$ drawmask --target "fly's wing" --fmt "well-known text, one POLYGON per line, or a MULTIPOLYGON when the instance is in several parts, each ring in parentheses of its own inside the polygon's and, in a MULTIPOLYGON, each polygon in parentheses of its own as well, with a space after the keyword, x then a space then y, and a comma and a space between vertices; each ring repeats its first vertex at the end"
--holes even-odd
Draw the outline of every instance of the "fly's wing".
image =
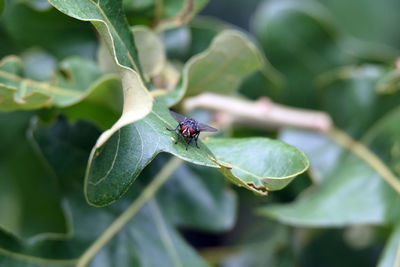
POLYGON ((208 125, 201 123, 199 123, 199 129, 200 131, 209 132, 217 132, 218 130, 208 125))
POLYGON ((186 117, 173 111, 170 111, 170 113, 179 123, 184 121, 186 118, 186 117))

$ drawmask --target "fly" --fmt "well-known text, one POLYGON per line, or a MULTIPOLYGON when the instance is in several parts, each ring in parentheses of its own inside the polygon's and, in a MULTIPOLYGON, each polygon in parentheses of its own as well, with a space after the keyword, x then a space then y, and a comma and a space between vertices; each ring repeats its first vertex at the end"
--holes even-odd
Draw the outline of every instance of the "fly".
POLYGON ((191 118, 186 117, 180 114, 170 111, 171 114, 176 120, 179 124, 178 125, 175 129, 172 129, 166 128, 167 130, 176 132, 177 134, 177 139, 175 143, 176 145, 181 137, 186 143, 186 149, 187 151, 189 145, 192 141, 194 138, 196 145, 196 147, 199 148, 198 143, 197 143, 200 132, 204 131, 205 132, 215 132, 218 130, 214 128, 205 124, 197 122, 197 121, 191 118))

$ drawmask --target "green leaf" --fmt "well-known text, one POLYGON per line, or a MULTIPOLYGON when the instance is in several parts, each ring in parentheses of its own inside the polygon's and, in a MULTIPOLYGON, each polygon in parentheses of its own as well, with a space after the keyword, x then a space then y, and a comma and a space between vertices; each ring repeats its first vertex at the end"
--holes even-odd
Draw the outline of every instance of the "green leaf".
POLYGON ((135 43, 138 50, 140 63, 143 69, 143 72, 146 77, 152 77, 160 74, 166 62, 166 57, 162 41, 155 32, 148 28, 143 26, 136 26, 131 29, 135 37, 135 43))
POLYGON ((135 44, 132 33, 126 20, 122 7, 122 1, 102 0, 97 2, 80 0, 67 1, 53 0, 48 1, 59 10, 75 18, 86 21, 90 21, 96 28, 104 40, 112 54, 116 63, 120 68, 122 83, 124 90, 124 106, 122 114, 120 118, 112 127, 101 135, 93 151, 94 151, 104 144, 112 135, 119 131, 122 127, 145 117, 152 110, 152 98, 144 84, 144 80, 142 70, 139 64, 139 56, 135 44))
POLYGON ((73 267, 75 263, 74 261, 53 260, 49 259, 41 258, 37 258, 26 255, 22 255, 13 253, 7 253, 7 252, 3 254, 0 253, 0 264, 4 266, 23 267, 49 267, 53 266, 60 267, 73 267))
POLYGON ((378 80, 376 87, 377 92, 383 94, 392 94, 398 92, 400 89, 400 70, 396 68, 388 73, 378 80))
POLYGON ((31 240, 51 237, 55 239, 65 238, 69 233, 70 229, 61 206, 60 192, 53 173, 48 168, 40 159, 26 137, 26 131, 32 113, 16 112, 14 113, 0 113, 0 124, 8 131, 1 131, 0 136, 0 214, 0 228, 9 233, 21 239, 30 239, 31 240))
POLYGON ((242 33, 232 30, 225 30, 216 36, 208 49, 202 53, 194 56, 185 64, 180 85, 174 90, 159 97, 159 99, 169 106, 173 105, 182 99, 185 94, 189 96, 199 94, 203 92, 212 92, 224 94, 234 93, 238 88, 243 79, 252 73, 262 68, 264 63, 262 56, 258 50, 242 33))
POLYGON ((85 121, 80 121, 70 124, 62 117, 53 123, 48 125, 35 118, 30 125, 29 132, 31 140, 39 150, 42 157, 47 161, 54 171, 60 183, 63 187, 68 189, 73 188, 80 188, 82 182, 89 153, 100 133, 98 129, 85 121), (71 156, 66 157, 67 154, 71 156))
POLYGON ((18 87, 15 87, 16 83, 11 80, 21 81, 21 78, 19 76, 22 72, 22 62, 18 57, 11 57, 4 58, 0 63, 0 101, 1 105, 0 107, 2 111, 8 111, 25 108, 26 109, 34 109, 49 105, 50 100, 51 102, 51 97, 42 93, 33 91, 29 94, 24 94, 24 92, 18 93, 18 87), (11 86, 7 85, 8 82, 11 86))
MULTIPOLYGON (((169 118, 170 122, 174 122, 166 109, 162 107, 154 107, 151 113, 141 120, 148 107, 146 103, 140 103, 139 108, 134 105, 146 98, 146 90, 141 82, 141 78, 128 71, 122 71, 122 79, 125 95, 123 115, 118 122, 101 136, 92 152, 89 162, 85 185, 87 198, 91 204, 102 206, 113 202, 123 194, 141 171, 158 152, 167 151, 193 163, 218 167, 209 157, 204 148, 201 152, 189 153, 183 149, 183 145, 177 146, 178 150, 172 145, 170 138, 172 134, 163 129, 169 118), (148 136, 160 141, 153 143, 147 143, 148 136), (135 166, 129 162, 140 160, 135 166), (144 127, 143 123, 150 125, 144 127)), ((234 31, 227 31, 218 36, 214 42, 217 49, 210 49, 210 53, 203 55, 203 62, 193 65, 194 70, 202 76, 206 73, 203 68, 208 67, 211 56, 220 56, 224 58, 223 53, 217 51, 225 45, 232 48, 231 53, 237 53, 240 49, 240 54, 246 57, 231 56, 226 57, 225 65, 218 65, 217 69, 211 70, 217 73, 212 74, 210 69, 206 85, 200 86, 192 77, 188 80, 189 84, 188 88, 196 88, 196 90, 206 90, 205 86, 226 85, 217 89, 223 92, 231 92, 233 87, 238 87, 241 79, 261 66, 262 59, 256 48, 239 33, 234 31), (219 68, 228 68, 232 72, 225 75, 225 84, 218 83, 223 77, 219 68), (232 64, 236 68, 229 68, 232 64)), ((51 1, 55 6, 77 18, 87 20, 93 20, 97 18, 105 23, 93 22, 106 41, 112 49, 113 54, 117 59, 119 65, 131 67, 138 71, 133 58, 137 59, 137 53, 133 50, 134 46, 129 40, 129 36, 125 33, 125 25, 119 20, 106 18, 118 15, 122 12, 118 6, 104 12, 104 8, 110 2, 102 1, 98 4, 84 2, 88 10, 76 9, 77 0, 67 4, 56 1, 51 1), (115 25, 121 25, 122 36, 115 29, 115 25), (127 61, 127 57, 132 59, 127 61), (115 40, 114 44, 111 40, 115 40)))
MULTIPOLYGON (((323 149, 330 143, 324 135, 319 134, 318 140, 319 145, 313 145, 309 150, 305 145, 303 149, 311 161, 311 167, 316 162, 317 169, 324 176, 321 183, 311 188, 300 195, 296 201, 288 204, 276 204, 267 206, 258 210, 260 214, 274 218, 283 223, 298 226, 343 226, 351 224, 383 224, 396 221, 400 216, 396 208, 400 202, 400 197, 380 176, 374 169, 361 159, 350 153, 341 152, 330 149, 323 149), (321 158, 327 159, 332 158, 335 164, 323 166, 317 163, 321 158)), ((306 132, 297 135, 290 133, 292 141, 297 139, 295 143, 300 143, 307 144, 307 141, 316 136, 316 133, 311 133, 307 136, 306 132)), ((288 142, 290 140, 283 139, 288 142)))
MULTIPOLYGON (((162 41, 158 35, 153 31, 149 28, 145 26, 135 26, 130 29, 135 37, 135 44, 137 48, 140 62, 140 64, 143 68, 144 75, 149 79, 155 76, 160 74, 164 67, 166 63, 166 57, 164 47, 162 41)), ((106 73, 111 72, 111 73, 118 72, 118 68, 115 63, 114 59, 107 48, 105 43, 101 40, 97 54, 98 61, 101 69, 106 73)))
MULTIPOLYGON (((67 115, 69 119, 85 119, 94 123, 104 130, 110 128, 117 120, 121 115, 121 108, 123 104, 122 87, 120 79, 117 75, 112 73, 118 72, 118 68, 103 41, 99 46, 98 57, 99 64, 103 71, 110 74, 105 76, 100 80, 95 85, 84 100, 77 104, 63 109, 63 114, 67 115)), ((145 77, 152 77, 158 74, 164 68, 165 60, 165 52, 162 44, 158 36, 148 28, 141 26, 131 28, 136 37, 135 42, 138 48, 140 61, 143 68, 145 77)))
POLYGON ((353 136, 357 137, 364 133, 383 115, 391 110, 398 105, 400 98, 400 93, 390 94, 391 95, 377 93, 377 86, 381 80, 388 76, 388 67, 381 65, 364 65, 360 66, 348 66, 334 69, 319 76, 318 81, 321 88, 320 92, 323 109, 327 111, 333 118, 335 125, 349 132, 353 136), (359 114, 366 114, 360 117, 359 114))
POLYGON ((39 47, 50 53, 60 59, 71 56, 81 56, 87 58, 94 58, 97 45, 97 39, 95 33, 90 25, 73 19, 61 13, 57 10, 51 7, 47 1, 39 0, 34 1, 30 0, 24 0, 22 1, 10 1, 2 20, 8 36, 17 43, 17 49, 22 50, 34 47, 39 47), (28 21, 32 23, 25 23, 28 21))
POLYGON ((273 140, 266 138, 210 138, 205 141, 207 145, 214 155, 217 163, 222 166, 221 172, 236 185, 244 187, 260 195, 267 195, 268 191, 279 190, 283 188, 293 180, 298 175, 307 170, 309 163, 305 155, 299 150, 292 146, 277 140, 273 140))
POLYGON ((93 123, 104 130, 109 129, 118 119, 121 115, 123 100, 121 80, 118 75, 109 74, 111 75, 105 75, 93 85, 85 98, 77 104, 62 108, 60 111, 72 121, 85 120, 93 123))
POLYGON ((128 20, 131 25, 148 25, 155 24, 155 27, 160 31, 177 27, 187 24, 198 12, 200 12, 209 1, 210 0, 165 0, 161 2, 157 0, 124 0, 123 3, 124 9, 127 13, 128 20))
POLYGON ((24 69, 21 61, 18 57, 10 56, 3 59, 0 63, 0 99, 1 103, 0 110, 5 111, 10 111, 18 109, 35 109, 50 106, 56 106, 60 107, 74 104, 84 98, 91 85, 101 76, 93 62, 80 58, 70 58, 66 59, 60 63, 60 70, 53 79, 47 82, 40 82, 23 77, 24 69))
MULTIPOLYGON (((227 189, 225 185, 225 179, 220 173, 211 168, 206 168, 199 166, 189 166, 186 164, 180 166, 171 176, 164 186, 157 195, 156 199, 168 220, 178 226, 192 229, 194 228, 203 231, 213 231, 213 232, 230 230, 234 226, 236 215, 236 196, 232 191, 227 189)), ((153 164, 157 162, 152 162, 153 169, 159 170, 158 166, 153 164)), ((145 179, 147 174, 145 171, 141 176, 145 179)))
MULTIPOLYGON (((206 230, 219 231, 230 229, 234 222, 235 216, 236 198, 231 190, 226 189, 223 176, 211 168, 191 168, 183 165, 177 169, 157 195, 157 200, 167 219, 175 225, 206 230)), ((64 187, 71 188, 77 187, 81 183, 88 154, 83 152, 90 149, 99 133, 95 128, 87 124, 80 122, 70 125, 64 120, 59 120, 50 127, 37 122, 30 127, 36 141, 64 187), (64 155, 70 155, 67 160, 64 155)), ((156 175, 165 162, 163 155, 159 155, 140 175, 138 179, 139 186, 150 178, 156 175)))
MULTIPOLYGON (((63 188, 65 206, 69 208, 69 215, 73 229, 70 239, 61 240, 44 239, 22 245, 16 240, 11 239, 4 233, 0 231, 0 262, 14 264, 18 262, 23 266, 75 266, 77 259, 99 235, 103 233, 116 218, 137 196, 138 190, 130 191, 127 198, 120 201, 115 205, 100 209, 87 205, 82 193, 82 177, 84 173, 85 161, 89 154, 91 147, 99 133, 93 126, 83 122, 70 125, 64 120, 60 120, 51 126, 36 122, 32 128, 32 135, 42 154, 60 180, 63 188)), ((174 228, 165 215, 158 200, 153 199, 137 213, 133 220, 129 221, 125 226, 100 252, 93 260, 92 266, 108 266, 115 264, 119 266, 175 266, 180 264, 184 266, 208 266, 185 241, 174 228), (155 252, 158 257, 151 257, 155 252)), ((146 173, 143 178, 148 178, 146 173)))
POLYGON ((62 12, 70 16, 80 20, 89 21, 95 26, 106 42, 116 60, 119 65, 127 67, 138 72, 141 77, 143 75, 139 64, 138 66, 139 58, 138 53, 134 41, 133 36, 126 21, 122 8, 122 0, 113 1, 109 0, 90 1, 78 0, 65 1, 57 0, 50 0, 49 2, 56 8, 62 12))
MULTIPOLYGON (((201 17, 197 16, 189 25, 190 37, 190 46, 187 53, 188 56, 192 56, 203 52, 209 47, 212 41, 221 31, 230 29, 232 26, 223 21, 216 19, 212 17, 201 17)), ((183 41, 178 39, 177 41, 183 41)), ((189 60, 189 57, 185 58, 189 60)))
POLYGON ((151 200, 134 218, 125 229, 120 232, 114 242, 112 242, 101 251, 93 260, 91 266, 102 266, 106 267, 115 264, 119 266, 199 266, 209 266, 204 260, 199 257, 191 247, 189 247, 185 241, 166 219, 159 205, 155 200, 151 200), (126 252, 121 255, 122 251, 126 252))
POLYGON ((177 126, 176 120, 171 116, 167 108, 163 107, 161 104, 155 103, 150 114, 143 119, 118 129, 103 145, 94 148, 90 156, 85 182, 85 193, 89 203, 96 206, 101 206, 108 205, 122 196, 147 164, 160 152, 168 152, 191 163, 213 167, 219 167, 211 158, 211 152, 199 141, 200 150, 192 146, 186 151, 185 146, 181 141, 175 146, 176 133, 166 130, 166 127, 173 129, 177 126))
POLYGON ((271 63, 286 79, 286 87, 283 96, 283 101, 290 105, 306 107, 314 107, 318 101, 314 82, 315 76, 335 66, 348 62, 352 58, 348 55, 345 55, 338 47, 336 43, 338 38, 338 30, 331 18, 331 14, 316 1, 310 1, 302 2, 287 0, 275 0, 271 1, 263 1, 256 10, 252 22, 252 30, 260 42, 265 52, 268 59, 271 63))
POLYGON ((5 0, 0 0, 0 19, 2 15, 5 8, 5 3, 6 5, 5 0))
POLYGON ((393 220, 396 214, 391 214, 387 212, 399 205, 400 201, 393 189, 388 186, 371 167, 367 165, 360 159, 353 156, 348 156, 341 161, 331 174, 324 179, 324 183, 303 195, 298 200, 293 203, 271 205, 259 210, 260 214, 265 215, 278 220, 283 223, 298 226, 341 226, 364 223, 371 224, 382 224, 393 220))
POLYGON ((376 154, 399 176, 400 174, 400 144, 399 140, 400 134, 400 108, 397 107, 385 116, 378 120, 371 129, 367 132, 363 138, 363 141, 368 144, 371 149, 376 154))
POLYGON ((310 158, 311 163, 309 171, 309 174, 314 184, 319 184, 328 176, 339 163, 341 159, 346 153, 336 142, 317 132, 306 131, 297 129, 285 129, 279 132, 279 139, 300 149, 310 158))
POLYGON ((228 24, 220 20, 210 17, 201 17, 197 16, 189 25, 180 27, 179 28, 163 31, 161 35, 168 54, 168 59, 173 60, 178 59, 185 62, 192 56, 201 53, 209 47, 214 37, 223 30, 231 28, 228 24))
MULTIPOLYGON (((363 39, 362 41, 375 42, 387 45, 391 45, 394 47, 398 47, 399 42, 396 29, 393 25, 397 25, 400 23, 400 19, 396 10, 400 9, 400 3, 396 0, 387 0, 384 2, 379 3, 372 0, 364 0, 363 4, 359 5, 355 2, 349 2, 345 0, 329 0, 327 1, 319 1, 332 12, 332 16, 336 18, 336 23, 345 31, 355 37, 363 39), (357 13, 350 11, 357 9, 357 13), (386 31, 380 31, 385 27, 386 31)), ((383 53, 383 50, 378 52, 383 53)))
MULTIPOLYGON (((176 266, 180 264, 184 266, 209 266, 186 242, 166 219, 159 205, 155 200, 151 200, 149 204, 143 207, 138 213, 93 259, 90 266, 108 266, 112 265, 123 266, 176 266), (157 257, 151 257, 156 253, 157 257)), ((6 249, 0 248, 0 263, 9 266, 33 266, 37 267, 60 266, 76 266, 77 259, 84 251, 112 222, 116 217, 129 203, 123 201, 113 206, 101 209, 88 206, 81 194, 77 194, 76 189, 74 194, 70 191, 64 201, 69 207, 75 234, 70 239, 62 241, 44 240, 33 242, 24 246, 19 244, 18 248, 6 249), (97 222, 94 226, 93 221, 97 222)), ((7 239, 5 234, 0 232, 0 242, 7 239)))
POLYGON ((141 10, 142 9, 148 8, 154 5, 155 1, 156 0, 124 0, 123 3, 124 9, 127 10, 133 9, 133 10, 137 9, 141 10))
POLYGON ((96 206, 103 206, 112 203, 123 195, 146 165, 160 152, 168 152, 191 163, 217 168, 222 167, 222 173, 234 183, 262 195, 266 195, 268 190, 280 190, 293 180, 295 176, 305 171, 308 167, 308 160, 300 151, 293 147, 280 142, 262 138, 248 139, 208 139, 207 143, 212 152, 208 148, 201 144, 199 149, 192 147, 185 149, 185 144, 181 142, 177 145, 173 145, 177 135, 165 129, 167 127, 173 129, 178 123, 171 117, 167 109, 161 105, 155 104, 151 113, 144 119, 124 127, 112 135, 104 145, 97 147, 92 151, 85 180, 85 192, 89 203, 96 206), (243 166, 244 162, 240 160, 244 155, 253 160, 254 164, 243 166), (261 143, 270 149, 266 153, 264 149, 257 150, 261 143), (261 158, 264 163, 258 165, 259 161, 253 155, 261 158), (216 155, 214 160, 212 153, 216 155))
POLYGON ((292 254, 291 248, 288 242, 290 240, 288 227, 271 222, 264 219, 263 221, 258 221, 257 224, 251 222, 250 227, 244 231, 248 232, 252 232, 254 240, 240 240, 235 247, 239 249, 238 250, 224 258, 222 266, 226 267, 247 266, 251 267, 264 266, 295 266, 295 260, 292 254))
POLYGON ((380 258, 377 266, 380 267, 391 267, 398 266, 400 263, 400 226, 398 226, 394 228, 394 229, 389 240, 388 241, 380 258))
POLYGON ((226 30, 217 35, 211 44, 208 50, 200 55, 198 55, 188 63, 189 66, 187 72, 188 77, 187 92, 189 96, 199 94, 206 91, 226 94, 234 92, 239 87, 241 80, 253 72, 261 68, 263 63, 261 54, 257 49, 244 35, 237 31, 231 30, 226 30))

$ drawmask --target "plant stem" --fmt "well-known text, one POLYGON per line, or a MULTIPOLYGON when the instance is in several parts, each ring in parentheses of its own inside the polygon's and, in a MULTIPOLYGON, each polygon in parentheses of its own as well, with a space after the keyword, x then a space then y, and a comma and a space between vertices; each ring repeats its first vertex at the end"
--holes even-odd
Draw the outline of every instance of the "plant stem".
POLYGON ((155 28, 157 32, 160 32, 168 29, 173 28, 179 27, 186 24, 192 19, 194 15, 195 1, 193 0, 184 0, 182 8, 174 17, 162 20, 163 19, 156 20, 155 28))
POLYGON ((382 178, 400 195, 400 181, 384 163, 372 152, 364 145, 356 141, 344 132, 336 128, 332 127, 328 134, 333 140, 356 155, 363 160, 379 173, 382 178))
POLYGON ((222 112, 229 115, 232 119, 234 123, 245 124, 265 128, 277 128, 289 126, 314 130, 325 132, 329 130, 332 125, 332 121, 328 114, 324 112, 290 107, 278 104, 267 98, 261 98, 256 101, 252 101, 235 97, 224 96, 210 93, 205 93, 195 97, 187 98, 184 102, 184 108, 189 111, 199 108, 203 108, 222 112))
POLYGON ((159 23, 159 22, 162 18, 163 11, 164 7, 163 0, 156 0, 155 4, 154 19, 155 24, 159 23))
POLYGON ((395 261, 393 266, 400 266, 400 244, 399 242, 395 258, 395 261))
POLYGON ((153 181, 146 187, 138 198, 109 226, 106 230, 80 257, 76 266, 83 267, 87 265, 90 261, 121 229, 143 206, 146 202, 150 200, 175 170, 182 162, 182 160, 175 157, 173 157, 161 170, 155 177, 153 181))
POLYGON ((3 256, 22 262, 21 264, 24 264, 24 266, 34 266, 32 265, 39 266, 71 266, 75 264, 76 263, 76 259, 54 259, 44 258, 28 255, 10 251, 2 248, 0 248, 0 255, 3 256))

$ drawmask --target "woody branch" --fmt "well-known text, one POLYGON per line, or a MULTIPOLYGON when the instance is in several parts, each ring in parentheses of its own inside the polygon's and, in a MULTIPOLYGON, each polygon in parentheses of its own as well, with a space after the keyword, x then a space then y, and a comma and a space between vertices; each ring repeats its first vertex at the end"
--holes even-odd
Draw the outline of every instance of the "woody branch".
POLYGON ((190 111, 195 109, 202 108, 215 111, 219 114, 220 124, 241 124, 270 129, 274 129, 289 126, 325 132, 329 131, 332 126, 332 121, 329 115, 323 112, 290 107, 275 103, 268 98, 261 98, 255 101, 209 93, 205 93, 194 97, 188 98, 184 101, 183 106, 186 111, 190 111))

